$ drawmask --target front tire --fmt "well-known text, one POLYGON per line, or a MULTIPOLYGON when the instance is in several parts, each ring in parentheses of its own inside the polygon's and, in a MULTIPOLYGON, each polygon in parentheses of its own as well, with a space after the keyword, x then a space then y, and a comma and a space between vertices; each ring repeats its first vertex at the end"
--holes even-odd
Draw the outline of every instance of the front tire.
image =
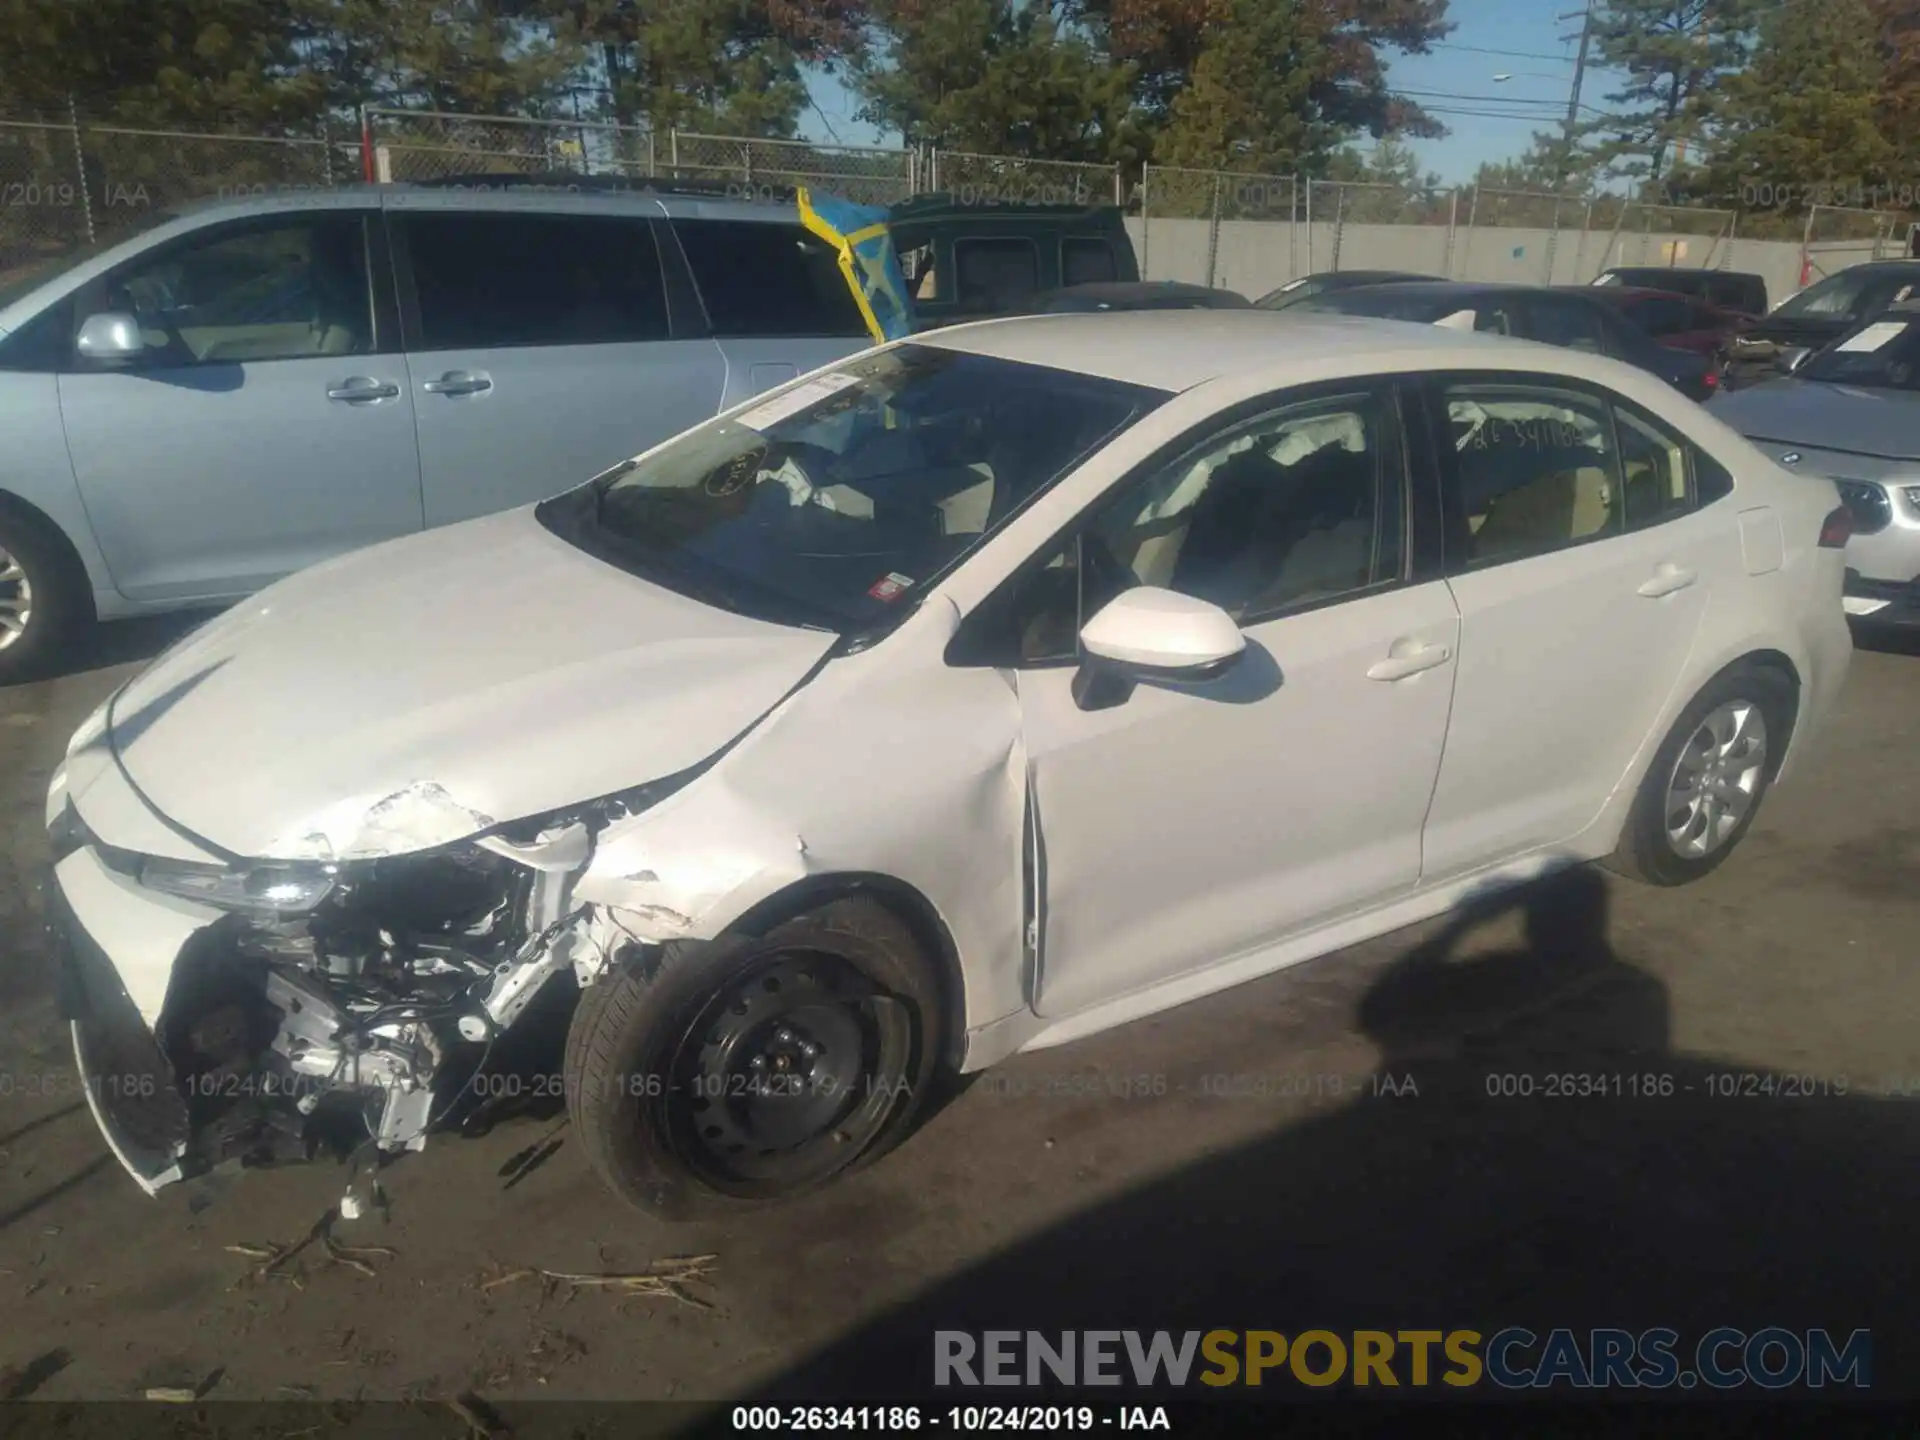
POLYGON ((882 1152, 909 1130, 934 1077, 944 1017, 936 968, 909 928, 895 913, 870 898, 838 899, 756 936, 726 935, 712 942, 679 942, 648 962, 625 964, 586 989, 569 1031, 564 1074, 572 1125, 596 1173, 617 1194, 640 1209, 670 1220, 702 1219, 813 1190, 882 1152))
POLYGON ((0 496, 0 685, 39 675, 62 644, 71 639, 94 617, 86 580, 56 529, 36 514, 0 496))
POLYGON ((1751 826, 1783 758, 1797 711, 1797 689, 1789 677, 1773 667, 1742 663, 1718 675, 1688 704, 1657 751, 1643 779, 1616 853, 1605 863, 1615 872, 1658 886, 1675 886, 1701 879, 1722 864, 1751 826))

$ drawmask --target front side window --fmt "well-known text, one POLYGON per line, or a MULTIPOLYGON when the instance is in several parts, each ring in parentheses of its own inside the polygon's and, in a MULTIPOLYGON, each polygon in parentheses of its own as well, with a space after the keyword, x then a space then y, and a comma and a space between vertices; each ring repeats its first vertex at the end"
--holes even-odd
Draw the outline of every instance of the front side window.
POLYGON ((476 212, 408 215, 404 223, 418 309, 418 348, 427 351, 642 342, 667 339, 669 332, 663 281, 652 230, 645 220, 615 217, 476 212))
POLYGON ((750 221, 676 219, 672 222, 705 305, 714 334, 719 337, 820 338, 866 338, 869 332, 833 247, 798 224, 750 221))
POLYGON ((1045 367, 919 345, 903 345, 862 356, 763 400, 730 418, 709 421, 651 453, 541 507, 539 518, 558 534, 632 572, 722 606, 776 621, 857 633, 906 607, 1021 506, 1166 397, 1164 392, 1045 367))
POLYGON ((149 347, 140 360, 145 366, 228 364, 369 353, 374 339, 363 220, 357 215, 336 213, 304 217, 291 223, 224 231, 208 238, 167 247, 151 258, 136 260, 106 279, 98 309, 132 313, 140 323, 149 347))
POLYGON ((957 296, 963 308, 970 310, 996 311, 1016 308, 1025 304, 1039 289, 1038 250, 1032 240, 1009 237, 984 237, 955 240, 954 247, 957 296))
POLYGON ((1447 419, 1453 456, 1447 496, 1454 534, 1464 547, 1467 566, 1522 559, 1621 531, 1622 513, 1620 466, 1607 405, 1590 395, 1544 386, 1463 382, 1441 386, 1440 411, 1447 419))

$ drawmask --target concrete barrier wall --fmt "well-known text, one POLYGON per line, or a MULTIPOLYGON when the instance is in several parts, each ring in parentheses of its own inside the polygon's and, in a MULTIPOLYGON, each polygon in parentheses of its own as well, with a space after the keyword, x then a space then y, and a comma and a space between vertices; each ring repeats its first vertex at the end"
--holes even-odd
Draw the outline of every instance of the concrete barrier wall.
MULTIPOLYGON (((1712 236, 1653 237, 1642 233, 1490 227, 1398 225, 1309 223, 1222 220, 1215 239, 1208 220, 1129 217, 1126 222, 1147 279, 1207 284, 1209 249, 1214 251, 1213 284, 1256 298, 1296 277, 1333 269, 1395 269, 1450 278, 1528 284, 1585 284, 1610 265, 1710 264, 1714 267, 1758 273, 1766 279, 1770 298, 1776 302, 1800 289, 1801 247, 1796 241, 1735 240, 1716 244, 1712 236)), ((1815 248, 1814 279, 1874 257, 1871 243, 1815 248)))

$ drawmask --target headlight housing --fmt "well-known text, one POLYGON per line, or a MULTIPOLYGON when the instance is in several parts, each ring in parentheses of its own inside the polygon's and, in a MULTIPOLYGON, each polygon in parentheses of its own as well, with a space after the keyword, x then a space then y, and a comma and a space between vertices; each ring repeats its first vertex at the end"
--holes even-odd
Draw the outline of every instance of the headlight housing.
POLYGON ((304 914, 315 908, 334 889, 336 873, 327 867, 261 863, 245 868, 232 868, 144 856, 139 869, 139 883, 146 888, 224 910, 256 914, 304 914))

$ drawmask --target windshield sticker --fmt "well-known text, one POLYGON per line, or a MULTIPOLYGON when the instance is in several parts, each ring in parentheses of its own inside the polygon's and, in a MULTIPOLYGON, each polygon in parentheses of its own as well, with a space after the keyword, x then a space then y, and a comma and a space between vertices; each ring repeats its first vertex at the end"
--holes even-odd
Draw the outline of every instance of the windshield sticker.
POLYGON ((817 404, 861 383, 861 377, 842 373, 831 373, 803 381, 777 396, 734 417, 737 424, 761 432, 817 404))
POLYGON ((1879 322, 1868 326, 1858 333, 1834 346, 1835 353, 1873 352, 1880 350, 1905 333, 1910 327, 1911 322, 1897 321, 1893 322, 1879 322))
POLYGON ((889 573, 873 584, 867 592, 870 597, 885 603, 890 603, 895 600, 915 583, 912 577, 897 573, 889 573))

